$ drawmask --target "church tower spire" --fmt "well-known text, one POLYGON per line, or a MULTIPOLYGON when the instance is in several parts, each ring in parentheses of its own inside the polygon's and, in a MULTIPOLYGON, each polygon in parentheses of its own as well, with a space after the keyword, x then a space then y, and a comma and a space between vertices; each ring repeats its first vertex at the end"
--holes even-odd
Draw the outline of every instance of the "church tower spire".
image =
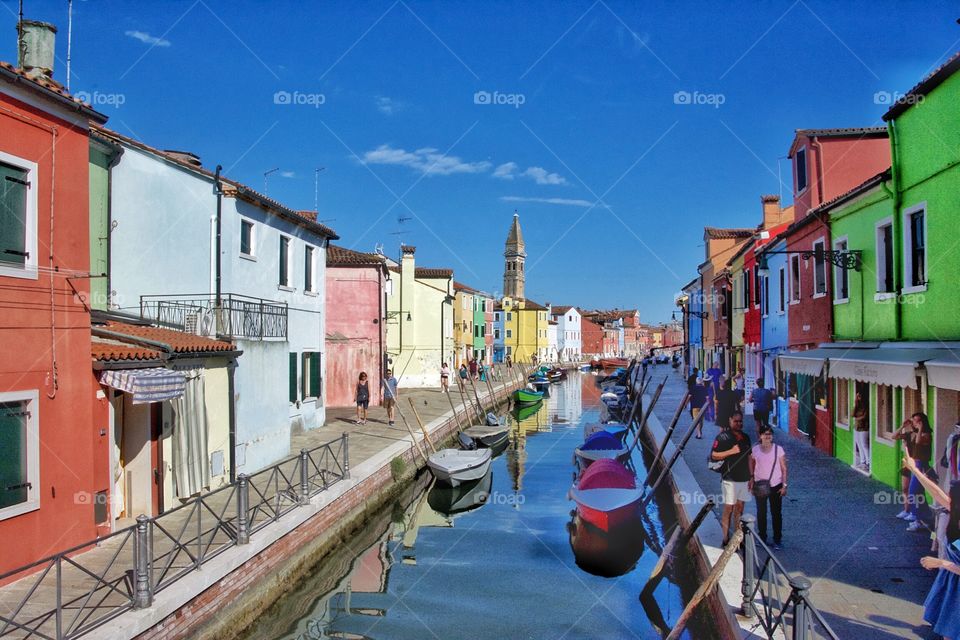
POLYGON ((503 295, 514 298, 524 299, 524 285, 525 281, 524 264, 526 256, 525 247, 519 221, 519 214, 515 210, 512 222, 506 241, 504 254, 505 260, 503 287, 503 295))

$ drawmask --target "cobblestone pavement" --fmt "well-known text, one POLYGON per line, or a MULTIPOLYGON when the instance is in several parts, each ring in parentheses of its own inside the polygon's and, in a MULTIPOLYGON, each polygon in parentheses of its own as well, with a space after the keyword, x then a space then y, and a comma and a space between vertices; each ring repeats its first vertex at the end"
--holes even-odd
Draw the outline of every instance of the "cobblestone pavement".
MULTIPOLYGON (((930 551, 929 534, 906 532, 906 523, 894 517, 900 508, 890 503, 892 492, 884 485, 857 472, 845 464, 817 450, 808 443, 777 430, 775 440, 788 455, 789 491, 784 503, 783 549, 776 556, 790 572, 808 577, 813 583, 811 594, 814 603, 840 638, 865 639, 908 638, 936 638, 922 618, 923 602, 935 574, 920 567, 919 559, 930 551)), ((721 504, 719 475, 707 469, 706 460, 717 426, 706 424, 702 441, 692 438, 682 455, 706 495, 717 495, 716 502, 721 504)), ((648 394, 667 376, 667 383, 654 412, 666 429, 685 393, 685 381, 680 372, 664 366, 650 368, 653 377, 648 394)), ((678 445, 691 421, 686 411, 672 438, 678 445)), ((752 416, 745 416, 745 432, 755 441, 755 426, 752 416)), ((747 505, 745 512, 755 514, 755 503, 747 505)), ((705 496, 690 496, 685 499, 704 501, 705 496)))

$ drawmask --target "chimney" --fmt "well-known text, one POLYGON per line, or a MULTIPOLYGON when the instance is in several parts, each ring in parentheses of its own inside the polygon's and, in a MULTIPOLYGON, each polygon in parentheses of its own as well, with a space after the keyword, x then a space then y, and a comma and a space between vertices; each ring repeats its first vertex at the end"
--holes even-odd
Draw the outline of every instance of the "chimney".
POLYGON ((198 168, 202 168, 201 159, 197 154, 188 151, 172 150, 164 150, 164 153, 174 159, 198 168))
POLYGON ((780 204, 780 197, 777 195, 762 195, 761 198, 763 217, 763 229, 767 230, 786 221, 783 216, 780 204))
POLYGON ((57 31, 56 27, 50 23, 28 20, 24 20, 19 23, 18 34, 18 65, 31 79, 42 77, 52 80, 55 54, 55 35, 57 31))
MULTIPOLYGON (((401 245, 400 299, 402 304, 400 321, 412 329, 412 325, 416 322, 415 305, 415 246, 401 245)), ((400 345, 402 349, 415 343, 415 335, 409 332, 405 337, 408 343, 400 345)))

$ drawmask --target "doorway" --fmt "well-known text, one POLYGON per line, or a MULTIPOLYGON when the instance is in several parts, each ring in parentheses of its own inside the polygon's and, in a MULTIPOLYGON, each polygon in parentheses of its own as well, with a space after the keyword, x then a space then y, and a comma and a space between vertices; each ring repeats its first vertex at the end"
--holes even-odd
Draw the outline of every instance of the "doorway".
POLYGON ((114 518, 121 521, 117 523, 117 528, 130 524, 139 515, 156 516, 162 511, 161 474, 161 451, 158 445, 160 424, 160 403, 133 404, 131 395, 115 390, 111 401, 114 417, 113 504, 114 518))

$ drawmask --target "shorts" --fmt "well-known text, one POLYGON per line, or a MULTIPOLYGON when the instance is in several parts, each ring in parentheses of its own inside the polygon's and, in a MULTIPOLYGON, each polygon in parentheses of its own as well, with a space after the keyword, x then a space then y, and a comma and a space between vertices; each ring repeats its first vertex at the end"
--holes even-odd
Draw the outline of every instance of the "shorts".
POLYGON ((733 505, 737 502, 752 502, 752 495, 748 487, 748 481, 743 482, 728 480, 722 480, 722 496, 724 505, 733 505))
POLYGON ((357 403, 357 407, 365 410, 368 409, 369 404, 369 400, 357 400, 356 405, 357 403))
POLYGON ((396 402, 396 398, 386 397, 383 400, 383 407, 387 408, 391 408, 395 406, 396 402))

